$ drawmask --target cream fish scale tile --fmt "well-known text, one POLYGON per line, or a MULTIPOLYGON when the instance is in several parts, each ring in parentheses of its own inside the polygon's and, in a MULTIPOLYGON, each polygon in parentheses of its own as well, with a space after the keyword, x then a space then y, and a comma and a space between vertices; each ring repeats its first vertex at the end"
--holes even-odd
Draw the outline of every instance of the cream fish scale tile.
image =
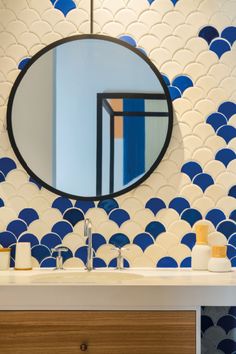
POLYGON ((178 245, 173 247, 169 249, 168 248, 167 255, 169 256, 176 260, 179 266, 180 266, 181 262, 186 258, 191 256, 191 250, 186 245, 180 244, 178 245))
POLYGON ((86 238, 78 234, 73 232, 68 234, 63 238, 62 245, 67 247, 71 250, 74 255, 76 251, 76 250, 81 247, 85 245, 86 243, 86 238))

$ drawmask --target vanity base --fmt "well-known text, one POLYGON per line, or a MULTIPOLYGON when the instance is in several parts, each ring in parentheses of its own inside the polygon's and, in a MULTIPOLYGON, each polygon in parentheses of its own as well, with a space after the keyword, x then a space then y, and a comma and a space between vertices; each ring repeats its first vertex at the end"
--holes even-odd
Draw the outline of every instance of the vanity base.
POLYGON ((83 351, 92 354, 196 354, 196 312, 194 311, 0 311, 0 333, 1 353, 8 354, 56 354, 77 354, 83 351))

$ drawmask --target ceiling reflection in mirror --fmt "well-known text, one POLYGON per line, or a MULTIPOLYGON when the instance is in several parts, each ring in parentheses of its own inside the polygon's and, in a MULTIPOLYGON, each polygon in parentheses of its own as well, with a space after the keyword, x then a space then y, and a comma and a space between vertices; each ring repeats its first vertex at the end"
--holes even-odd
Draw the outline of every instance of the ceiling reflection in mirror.
POLYGON ((26 68, 20 75, 11 94, 8 110, 8 121, 9 133, 15 151, 20 161, 29 173, 46 187, 59 193, 72 197, 92 198, 96 199, 110 195, 118 195, 143 181, 162 158, 169 142, 172 125, 172 112, 167 90, 160 75, 145 55, 117 40, 112 40, 108 37, 80 36, 72 40, 61 41, 31 60, 26 68))

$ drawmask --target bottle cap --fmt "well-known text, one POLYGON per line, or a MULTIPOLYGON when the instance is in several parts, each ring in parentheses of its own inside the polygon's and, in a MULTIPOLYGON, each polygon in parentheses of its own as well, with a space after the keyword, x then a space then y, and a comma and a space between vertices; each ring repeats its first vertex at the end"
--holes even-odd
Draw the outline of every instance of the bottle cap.
POLYGON ((10 252, 11 250, 11 248, 0 248, 0 252, 10 252))
POLYGON ((215 258, 226 258, 226 254, 227 250, 226 246, 222 245, 218 245, 216 246, 212 246, 212 257, 215 258))
POLYGON ((208 244, 208 225, 204 225, 200 224, 202 225, 196 225, 195 229, 196 233, 196 243, 199 245, 208 244))

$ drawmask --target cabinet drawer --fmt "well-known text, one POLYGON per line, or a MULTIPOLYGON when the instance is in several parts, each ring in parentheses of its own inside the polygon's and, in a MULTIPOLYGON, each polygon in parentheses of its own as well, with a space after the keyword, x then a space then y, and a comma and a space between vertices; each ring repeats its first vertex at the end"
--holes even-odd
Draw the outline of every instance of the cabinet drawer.
POLYGON ((77 353, 100 354, 183 354, 195 354, 195 311, 5 311, 0 313, 0 350, 1 354, 73 354, 77 353))

